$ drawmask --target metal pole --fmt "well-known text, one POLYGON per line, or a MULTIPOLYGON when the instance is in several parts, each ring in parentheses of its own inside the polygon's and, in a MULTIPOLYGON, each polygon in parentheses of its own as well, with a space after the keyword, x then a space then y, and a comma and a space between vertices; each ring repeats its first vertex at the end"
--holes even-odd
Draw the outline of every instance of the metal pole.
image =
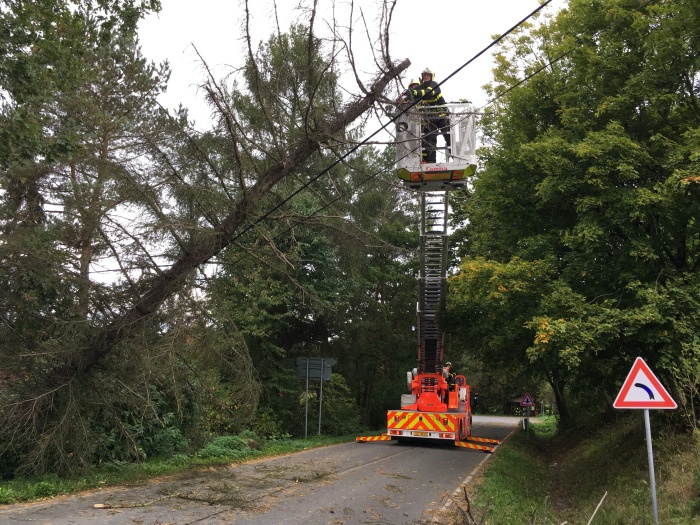
POLYGON ((319 411, 318 426, 318 435, 321 435, 321 417, 322 408, 323 386, 323 379, 324 365, 324 361, 322 357, 321 362, 320 385, 319 411))
POLYGON ((308 415, 309 393, 309 361, 306 357, 306 403, 305 426, 305 440, 308 435, 308 415))
POLYGON ((655 481, 654 464, 652 448, 652 443, 650 426, 649 409, 644 409, 644 413, 646 436, 648 459, 650 480, 650 484, 652 499, 652 503, 654 519, 654 525, 658 525, 658 509, 657 505, 655 481))
MULTIPOLYGON (((526 436, 529 440, 529 417, 527 417, 529 413, 526 413, 525 422, 526 432, 526 436)), ((526 410, 528 410, 527 408, 526 410)))

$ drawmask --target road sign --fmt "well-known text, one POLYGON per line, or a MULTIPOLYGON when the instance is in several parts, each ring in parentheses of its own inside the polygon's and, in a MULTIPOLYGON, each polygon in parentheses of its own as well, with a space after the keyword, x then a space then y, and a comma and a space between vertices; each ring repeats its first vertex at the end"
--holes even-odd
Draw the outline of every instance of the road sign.
POLYGON ((534 407, 535 405, 534 400, 533 402, 532 398, 529 393, 526 393, 526 394, 520 403, 521 408, 522 407, 534 407))
POLYGON ((318 434, 321 435, 321 420, 323 393, 323 380, 331 380, 332 366, 336 364, 336 360, 332 358, 320 358, 298 357, 295 362, 295 376, 306 379, 306 403, 305 432, 304 437, 306 438, 308 434, 308 414, 309 392, 309 380, 312 379, 320 380, 319 409, 318 430, 318 434))
POLYGON ((676 409, 677 405, 649 367, 641 357, 637 357, 613 405, 616 409, 676 409))
POLYGON ((296 359, 295 366, 295 375, 301 378, 331 380, 332 366, 336 364, 336 360, 332 358, 312 358, 300 357, 296 359))
POLYGON ((677 405, 652 371, 641 357, 637 357, 613 405, 617 409, 644 409, 644 413, 647 449, 654 525, 658 525, 658 509, 656 497, 656 491, 651 431, 650 426, 649 409, 676 409, 677 405))

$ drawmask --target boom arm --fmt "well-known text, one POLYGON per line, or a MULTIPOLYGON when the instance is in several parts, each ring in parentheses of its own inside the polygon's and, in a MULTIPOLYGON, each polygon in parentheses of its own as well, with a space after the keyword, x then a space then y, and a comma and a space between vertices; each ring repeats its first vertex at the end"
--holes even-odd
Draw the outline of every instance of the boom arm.
POLYGON ((448 190, 438 192, 421 192, 421 216, 419 298, 417 306, 418 328, 418 374, 428 373, 432 374, 436 373, 441 374, 444 345, 444 335, 438 328, 436 320, 437 314, 445 299, 447 252, 447 242, 448 190))
POLYGON ((446 153, 439 163, 421 163, 421 149, 425 147, 420 133, 425 114, 418 111, 403 113, 397 123, 397 174, 407 186, 420 192, 421 217, 419 292, 417 308, 418 342, 418 368, 407 373, 408 388, 412 393, 401 395, 401 410, 387 410, 387 432, 381 436, 361 436, 356 438, 357 442, 416 439, 451 441, 457 446, 491 452, 496 444, 499 440, 488 438, 475 438, 471 436, 472 417, 470 403, 470 389, 463 374, 447 378, 443 372, 444 334, 437 325, 437 316, 446 298, 448 191, 465 186, 467 178, 476 171, 475 140, 475 114, 470 104, 451 104, 445 106, 450 122, 451 148, 441 147, 446 153))

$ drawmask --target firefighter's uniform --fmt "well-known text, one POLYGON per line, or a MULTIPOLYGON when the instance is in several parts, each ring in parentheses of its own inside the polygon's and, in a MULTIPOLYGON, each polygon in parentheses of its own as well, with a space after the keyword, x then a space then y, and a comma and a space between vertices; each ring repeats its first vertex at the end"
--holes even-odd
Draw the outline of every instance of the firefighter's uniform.
POLYGON ((423 82, 412 91, 412 95, 416 98, 420 100, 420 105, 425 106, 424 113, 424 120, 422 126, 423 143, 422 158, 423 162, 432 163, 436 163, 436 147, 438 134, 442 134, 445 140, 447 149, 446 154, 450 155, 451 140, 446 107, 436 107, 431 109, 432 106, 444 106, 446 102, 441 92, 440 87, 434 79, 434 72, 427 68, 422 73, 423 82))

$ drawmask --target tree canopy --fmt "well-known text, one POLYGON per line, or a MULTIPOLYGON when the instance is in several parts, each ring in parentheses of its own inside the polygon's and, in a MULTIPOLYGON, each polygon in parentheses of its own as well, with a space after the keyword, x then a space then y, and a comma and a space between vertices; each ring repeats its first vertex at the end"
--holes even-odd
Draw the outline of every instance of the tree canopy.
POLYGON ((527 362, 533 377, 545 377, 553 387, 563 419, 571 415, 565 396, 585 397, 589 407, 611 401, 636 355, 642 356, 660 373, 684 408, 683 416, 694 425, 698 350, 698 270, 700 266, 699 129, 700 7, 693 1, 664 2, 605 0, 590 2, 572 0, 555 18, 535 27, 524 28, 501 47, 489 92, 497 101, 481 121, 486 145, 481 152, 483 167, 469 194, 462 200, 460 213, 469 220, 462 232, 463 265, 453 281, 448 321, 475 342, 472 350, 487 360, 494 356, 506 362, 527 362), (507 88, 528 77, 526 82, 511 92, 507 88))

